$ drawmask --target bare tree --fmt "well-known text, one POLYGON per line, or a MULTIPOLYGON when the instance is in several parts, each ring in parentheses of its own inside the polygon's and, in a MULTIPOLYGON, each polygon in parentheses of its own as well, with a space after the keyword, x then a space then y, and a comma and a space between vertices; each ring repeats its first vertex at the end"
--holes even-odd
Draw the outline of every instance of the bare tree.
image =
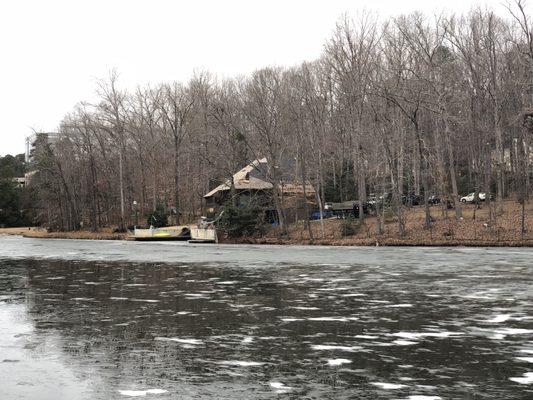
POLYGON ((174 178, 174 205, 176 209, 176 223, 179 223, 179 213, 181 213, 179 188, 180 164, 180 153, 182 144, 186 134, 186 129, 190 112, 194 103, 194 99, 190 93, 190 89, 178 83, 174 82, 163 87, 163 94, 159 106, 165 122, 165 126, 171 134, 174 153, 174 168, 173 172, 174 178))

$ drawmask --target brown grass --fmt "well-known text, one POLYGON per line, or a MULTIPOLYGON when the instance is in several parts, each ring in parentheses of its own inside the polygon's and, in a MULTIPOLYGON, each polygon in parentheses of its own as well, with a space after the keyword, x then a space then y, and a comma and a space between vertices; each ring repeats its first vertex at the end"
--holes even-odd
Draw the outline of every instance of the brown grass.
POLYGON ((0 234, 21 235, 25 237, 38 238, 74 239, 108 240, 122 240, 127 239, 127 233, 113 233, 111 229, 103 229, 99 232, 83 231, 55 232, 47 232, 47 230, 43 228, 29 227, 23 227, 19 228, 0 228, 0 234))
POLYGON ((483 204, 474 213, 475 205, 463 205, 463 219, 456 222, 454 210, 448 210, 447 217, 441 206, 434 206, 430 208, 432 223, 430 229, 424 229, 425 212, 423 207, 415 207, 405 210, 405 235, 401 238, 396 218, 383 224, 381 237, 376 235, 377 219, 373 216, 367 217, 363 226, 358 226, 356 234, 349 236, 343 237, 341 231, 342 220, 336 219, 328 219, 324 221, 325 229, 325 236, 321 239, 320 221, 311 221, 314 240, 310 239, 307 228, 302 220, 289 226, 287 236, 280 237, 276 229, 270 229, 264 237, 256 238, 244 238, 232 242, 246 243, 289 244, 357 245, 446 246, 533 246, 533 201, 526 205, 526 232, 522 240, 520 229, 520 205, 513 201, 505 201, 503 213, 496 215, 494 223, 490 225, 489 216, 489 205, 483 204))

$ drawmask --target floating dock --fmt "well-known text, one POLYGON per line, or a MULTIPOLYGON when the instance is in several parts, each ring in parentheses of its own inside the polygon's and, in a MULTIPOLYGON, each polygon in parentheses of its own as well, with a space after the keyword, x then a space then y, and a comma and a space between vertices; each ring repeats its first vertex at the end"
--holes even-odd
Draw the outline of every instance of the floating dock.
POLYGON ((213 227, 192 227, 191 230, 191 237, 188 243, 218 243, 218 239, 216 229, 213 227))
POLYGON ((188 226, 172 226, 168 227, 160 228, 139 229, 135 228, 132 236, 131 236, 134 240, 141 241, 149 241, 170 240, 183 241, 191 239, 191 228, 188 226))

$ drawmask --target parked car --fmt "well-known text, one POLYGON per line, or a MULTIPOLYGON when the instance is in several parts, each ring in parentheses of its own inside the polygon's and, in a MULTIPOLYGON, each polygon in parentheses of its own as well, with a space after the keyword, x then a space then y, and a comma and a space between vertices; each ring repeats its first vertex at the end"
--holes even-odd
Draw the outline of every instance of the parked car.
POLYGON ((422 196, 414 194, 415 193, 409 193, 411 194, 403 195, 402 198, 402 203, 405 205, 415 206, 420 205, 424 203, 424 200, 422 196))
MULTIPOLYGON (((332 212, 335 217, 339 218, 346 218, 350 216, 355 218, 359 217, 359 205, 358 201, 353 200, 349 201, 335 203, 330 203, 328 211, 332 212)), ((365 215, 375 212, 375 205, 368 202, 363 202, 363 211, 365 215)))
MULTIPOLYGON (((326 210, 322 212, 322 219, 325 219, 335 217, 335 215, 332 211, 328 211, 326 210)), ((310 217, 310 220, 319 220, 321 219, 321 215, 320 211, 315 211, 317 212, 313 212, 310 217)))
POLYGON ((378 201, 380 201, 382 205, 386 205, 391 203, 393 198, 393 197, 392 193, 388 192, 384 192, 381 196, 378 197, 378 201))
POLYGON ((367 214, 375 214, 377 204, 375 199, 370 199, 365 203, 363 204, 364 212, 367 214))
MULTIPOLYGON (((364 202, 363 205, 363 211, 365 215, 369 215, 369 214, 374 212, 375 210, 375 205, 372 204, 368 202, 364 202)), ((353 216, 356 218, 360 217, 359 216, 359 204, 357 203, 356 202, 353 206, 353 216)))
MULTIPOLYGON (((369 197, 366 205, 372 207, 372 209, 375 209, 377 205, 386 207, 396 203, 397 196, 390 192, 386 192, 377 197, 373 196, 369 197)), ((423 204, 424 200, 423 196, 410 193, 405 195, 401 195, 401 201, 403 205, 415 206, 423 204)))
MULTIPOLYGON (((473 203, 475 200, 475 192, 472 192, 467 195, 460 198, 460 201, 464 203, 473 203)), ((482 192, 480 192, 479 194, 478 192, 479 200, 481 201, 485 201, 486 197, 486 194, 482 192)))
POLYGON ((428 203, 433 205, 442 203, 441 202, 441 200, 439 196, 435 195, 431 195, 428 199, 428 203))

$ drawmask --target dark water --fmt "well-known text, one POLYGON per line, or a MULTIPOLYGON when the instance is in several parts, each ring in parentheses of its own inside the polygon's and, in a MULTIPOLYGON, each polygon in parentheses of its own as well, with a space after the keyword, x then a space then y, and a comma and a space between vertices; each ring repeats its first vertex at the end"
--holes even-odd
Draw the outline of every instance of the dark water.
POLYGON ((0 399, 124 399, 136 397, 150 399, 421 399, 533 399, 533 249, 407 249, 210 246, 108 242, 52 241, 0 237, 0 399))

